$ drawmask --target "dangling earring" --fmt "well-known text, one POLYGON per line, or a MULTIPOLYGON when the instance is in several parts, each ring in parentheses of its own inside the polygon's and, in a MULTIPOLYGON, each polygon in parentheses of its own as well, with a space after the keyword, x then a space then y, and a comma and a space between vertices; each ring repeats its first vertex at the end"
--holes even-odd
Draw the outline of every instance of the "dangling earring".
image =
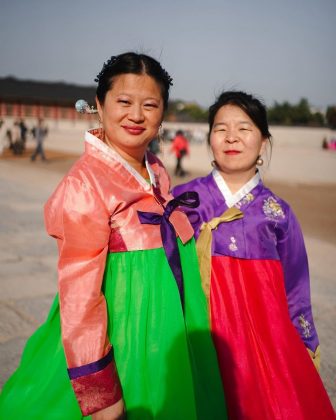
POLYGON ((211 161, 211 166, 216 169, 218 168, 217 162, 214 160, 211 161))
POLYGON ((98 121, 99 125, 98 130, 97 128, 98 133, 97 137, 101 139, 103 141, 110 147, 112 148, 112 147, 107 138, 105 134, 105 133, 102 121, 99 115, 98 116, 98 121))
POLYGON ((104 137, 105 135, 105 134, 102 121, 99 115, 98 117, 99 127, 99 131, 101 132, 104 137))
POLYGON ((157 136, 158 141, 160 145, 163 143, 163 131, 162 124, 160 124, 157 136))
POLYGON ((264 162, 260 155, 259 154, 257 161, 256 160, 256 165, 261 166, 262 166, 264 162))

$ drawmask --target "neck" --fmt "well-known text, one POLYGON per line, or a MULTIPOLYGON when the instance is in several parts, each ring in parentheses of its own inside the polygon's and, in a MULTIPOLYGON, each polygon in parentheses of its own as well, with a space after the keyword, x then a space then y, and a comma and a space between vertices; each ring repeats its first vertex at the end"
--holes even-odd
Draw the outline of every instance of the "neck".
POLYGON ((146 148, 144 151, 143 149, 129 152, 116 146, 111 144, 108 140, 109 139, 105 138, 105 141, 108 146, 114 150, 125 160, 141 175, 145 178, 147 178, 148 174, 145 163, 145 156, 146 148))
POLYGON ((231 193, 234 194, 242 188, 246 183, 252 179, 256 172, 256 168, 255 167, 248 171, 247 171, 243 173, 226 173, 222 171, 219 168, 218 170, 220 174, 223 178, 227 185, 231 193))

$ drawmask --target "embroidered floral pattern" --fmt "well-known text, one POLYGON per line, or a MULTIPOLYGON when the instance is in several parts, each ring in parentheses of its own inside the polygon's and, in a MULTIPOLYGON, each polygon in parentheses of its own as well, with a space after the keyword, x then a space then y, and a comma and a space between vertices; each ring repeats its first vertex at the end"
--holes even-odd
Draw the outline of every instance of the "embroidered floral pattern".
POLYGON ((264 214, 269 218, 273 220, 276 220, 280 218, 285 218, 285 215, 283 210, 281 206, 274 197, 270 196, 267 200, 264 200, 263 209, 264 214))
POLYGON ((248 204, 254 200, 254 195, 251 193, 249 193, 245 195, 239 202, 234 205, 239 209, 246 204, 248 204))
POLYGON ((302 313, 299 317, 299 321, 300 325, 303 330, 303 334, 305 338, 307 338, 311 337, 311 326, 310 322, 306 320, 303 314, 302 313))
POLYGON ((231 243, 229 245, 229 249, 234 252, 235 251, 239 250, 238 249, 237 245, 236 244, 236 239, 234 237, 230 237, 231 243))

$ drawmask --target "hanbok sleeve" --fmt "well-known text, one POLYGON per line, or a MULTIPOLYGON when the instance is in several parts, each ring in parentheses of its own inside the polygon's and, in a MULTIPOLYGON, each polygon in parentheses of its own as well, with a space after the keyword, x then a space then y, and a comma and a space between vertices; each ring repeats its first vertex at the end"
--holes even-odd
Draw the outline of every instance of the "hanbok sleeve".
POLYGON ((110 231, 109 226, 109 213, 104 203, 92 187, 73 177, 68 177, 60 185, 45 207, 45 220, 48 233, 57 239, 59 251, 58 278, 61 321, 62 338, 68 369, 69 376, 83 415, 86 416, 114 404, 121 398, 121 388, 114 361, 112 349, 107 336, 107 316, 106 301, 101 289, 105 266, 110 231))
POLYGON ((290 208, 288 208, 287 225, 278 236, 277 248, 283 268, 288 305, 290 317, 314 362, 315 366, 319 369, 320 356, 319 347, 319 342, 313 319, 311 304, 310 289, 310 283, 308 261, 302 232, 299 223, 290 208))

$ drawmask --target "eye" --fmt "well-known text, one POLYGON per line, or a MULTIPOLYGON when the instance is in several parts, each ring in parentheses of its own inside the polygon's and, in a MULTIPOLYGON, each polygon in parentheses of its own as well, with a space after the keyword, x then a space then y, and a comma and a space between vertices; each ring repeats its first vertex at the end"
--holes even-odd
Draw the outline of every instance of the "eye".
POLYGON ((146 103, 144 104, 145 108, 158 108, 158 105, 154 103, 146 103))
POLYGON ((131 102, 125 99, 118 99, 118 103, 124 104, 125 105, 129 105, 130 103, 131 102))

